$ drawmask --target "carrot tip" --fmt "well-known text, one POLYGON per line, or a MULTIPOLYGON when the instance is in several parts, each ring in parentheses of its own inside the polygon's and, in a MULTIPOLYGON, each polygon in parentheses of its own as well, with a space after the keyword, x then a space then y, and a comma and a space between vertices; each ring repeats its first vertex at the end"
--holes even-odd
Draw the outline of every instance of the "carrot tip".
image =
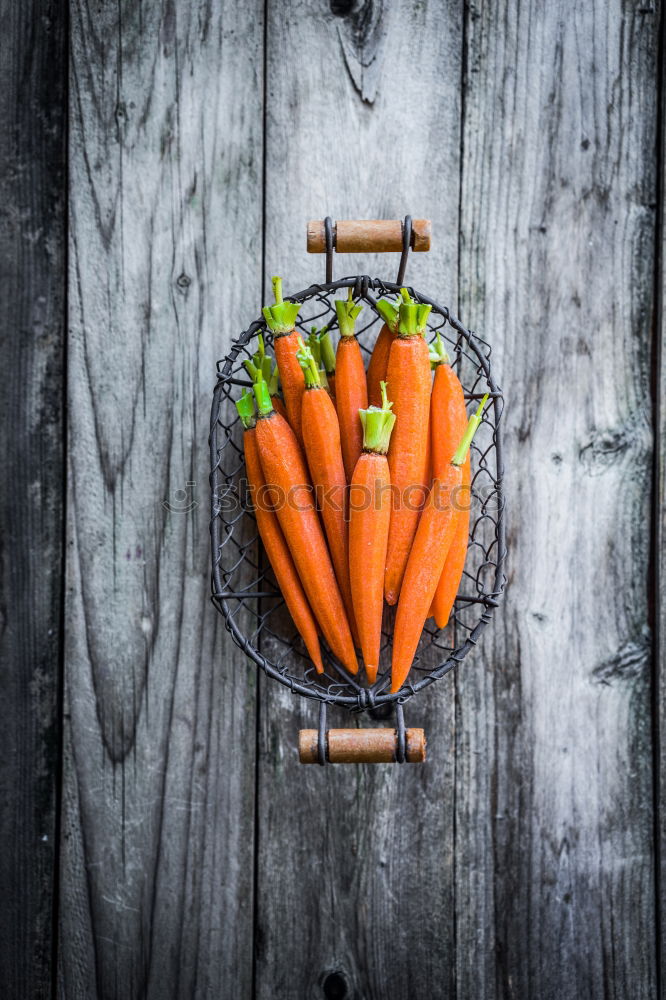
POLYGON ((397 602, 397 596, 394 592, 390 591, 385 594, 385 600, 390 606, 394 606, 397 602))

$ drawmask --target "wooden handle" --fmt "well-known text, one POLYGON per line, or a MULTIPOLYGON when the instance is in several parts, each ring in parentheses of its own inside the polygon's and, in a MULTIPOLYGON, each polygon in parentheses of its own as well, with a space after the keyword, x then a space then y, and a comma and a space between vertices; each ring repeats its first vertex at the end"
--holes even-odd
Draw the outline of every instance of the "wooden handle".
MULTIPOLYGON (((402 248, 402 222, 398 220, 349 220, 333 222, 333 246, 338 253, 366 252, 400 252, 402 248)), ((416 253, 430 250, 431 234, 431 221, 423 219, 413 219, 412 224, 412 248, 416 253)), ((317 220, 308 222, 307 233, 307 252, 312 253, 325 253, 326 247, 324 220, 317 220)))
MULTIPOLYGON (((396 762, 397 740, 396 729, 380 728, 366 729, 331 729, 326 733, 328 763, 392 763, 396 762)), ((406 732, 405 755, 407 763, 420 763, 426 760, 426 742, 424 730, 417 728, 407 728, 406 732)), ((313 729, 299 730, 299 761, 304 764, 319 764, 318 745, 318 731, 313 729)))

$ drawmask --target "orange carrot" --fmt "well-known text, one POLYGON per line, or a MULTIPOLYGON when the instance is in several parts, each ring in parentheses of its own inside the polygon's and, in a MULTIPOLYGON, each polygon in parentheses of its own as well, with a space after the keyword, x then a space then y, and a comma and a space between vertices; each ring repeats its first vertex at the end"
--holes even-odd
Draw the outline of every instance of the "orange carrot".
POLYGON ((431 381, 428 347, 423 336, 431 306, 413 303, 409 300, 400 303, 398 335, 391 348, 386 381, 393 400, 397 424, 389 446, 388 460, 394 497, 385 574, 385 598, 391 606, 397 602, 408 557, 416 531, 423 500, 426 474, 428 428, 431 381))
POLYGON ((271 400, 275 411, 283 417, 283 419, 288 420, 286 408, 283 401, 279 395, 272 395, 271 400))
POLYGON ((414 658, 424 624, 455 532, 458 513, 457 497, 462 481, 462 466, 475 432, 481 422, 481 414, 486 401, 486 395, 475 414, 470 418, 467 428, 451 461, 441 475, 436 478, 421 517, 406 568, 395 621, 392 664, 391 691, 397 692, 406 680, 414 658))
POLYGON ((339 325, 340 335, 336 356, 336 405, 340 428, 343 459, 347 481, 350 481, 363 446, 363 435, 361 422, 359 416, 359 410, 367 408, 368 403, 365 371, 360 348, 354 333, 355 320, 363 307, 359 304, 353 304, 352 291, 350 288, 347 300, 336 300, 335 305, 339 325))
POLYGON ((375 307, 385 321, 375 341, 367 372, 368 403, 373 406, 381 406, 381 382, 386 379, 389 356, 391 347, 397 335, 398 323, 398 306, 384 299, 380 299, 375 307))
POLYGON ((352 638, 344 607, 320 522, 313 503, 312 492, 301 450, 289 424, 273 410, 265 381, 259 381, 253 386, 259 412, 256 428, 256 438, 266 483, 276 492, 275 510, 282 530, 313 612, 332 652, 351 673, 357 673, 358 667, 352 638))
POLYGON ((244 429, 243 438, 247 478, 254 507, 257 526, 267 556, 288 609, 318 673, 324 672, 316 623, 276 516, 266 497, 265 482, 257 448, 253 396, 245 391, 236 404, 244 429))
POLYGON ((364 449, 356 464, 350 490, 350 524, 349 559, 351 587, 367 678, 370 684, 376 680, 380 656, 384 574, 391 511, 390 478, 386 454, 395 419, 386 395, 386 383, 382 382, 382 408, 370 407, 360 412, 364 435, 364 449))
POLYGON ((284 302, 282 294, 282 279, 276 276, 271 279, 275 298, 275 304, 262 310, 267 323, 274 335, 274 348, 288 420, 300 444, 302 445, 301 412, 301 405, 304 388, 304 381, 302 372, 296 357, 299 335, 295 328, 295 323, 300 307, 298 303, 284 302))
POLYGON ((302 424, 305 453, 323 522, 333 565, 354 640, 358 646, 358 634, 356 628, 349 575, 348 552, 348 522, 346 516, 347 484, 341 450, 340 431, 335 407, 328 393, 322 385, 319 371, 311 349, 301 342, 297 357, 304 373, 305 387, 302 404, 302 424))
MULTIPOLYGON (((467 414, 462 386, 449 364, 449 359, 438 332, 436 343, 430 349, 431 364, 436 367, 431 400, 430 421, 434 476, 438 477, 450 462, 458 442, 464 432, 467 422, 467 414)), ((469 453, 462 466, 462 487, 458 499, 459 510, 455 532, 431 606, 430 612, 439 628, 444 628, 448 622, 462 576, 467 553, 471 499, 470 490, 471 470, 469 453)))

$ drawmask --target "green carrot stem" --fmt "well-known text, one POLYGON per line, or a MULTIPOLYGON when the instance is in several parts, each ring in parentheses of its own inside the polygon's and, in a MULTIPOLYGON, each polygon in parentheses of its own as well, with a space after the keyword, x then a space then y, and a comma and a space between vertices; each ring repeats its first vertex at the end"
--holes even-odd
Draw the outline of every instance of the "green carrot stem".
POLYGON ((257 340, 258 346, 253 356, 253 362, 258 368, 262 367, 266 356, 264 340, 262 335, 258 333, 257 340))
POLYGON ((335 352, 328 326, 324 326, 319 334, 319 342, 321 361, 325 370, 328 375, 334 374, 336 369, 336 363, 335 352))
POLYGON ((347 300, 336 300, 335 305, 340 333, 342 337, 349 337, 354 336, 355 330, 355 321, 362 309, 361 303, 354 303, 352 295, 352 290, 350 287, 347 300))
POLYGON ((268 362, 268 366, 264 365, 264 369, 268 369, 262 373, 268 386, 269 393, 272 397, 278 393, 279 385, 279 372, 277 366, 277 364, 273 365, 270 358, 264 359, 268 362))
POLYGON ((429 347, 429 356, 432 370, 436 368, 441 364, 446 364, 450 363, 450 358, 446 350, 439 329, 436 334, 436 339, 429 347))
POLYGON ((270 394, 266 383, 261 377, 254 383, 253 388, 258 410, 260 416, 267 416, 274 412, 270 394))
POLYGON ((411 304, 413 303, 413 299, 411 297, 407 288, 403 286, 400 290, 400 294, 404 303, 411 304))
POLYGON ((429 305, 415 303, 411 302, 401 302, 399 306, 399 312, 398 335, 401 337, 410 337, 424 334, 428 317, 432 307, 429 305))
POLYGON ((278 373, 277 366, 274 366, 272 360, 268 355, 264 356, 260 365, 255 364, 258 359, 259 351, 253 355, 254 360, 247 359, 243 361, 243 365, 248 373, 253 383, 257 382, 259 379, 263 379, 267 384, 270 396, 275 395, 278 391, 278 373))
POLYGON ((254 401, 252 393, 244 389, 241 397, 234 402, 244 429, 250 429, 255 425, 256 421, 254 410, 254 401))
POLYGON ((307 389, 318 388, 322 387, 320 375, 318 367, 310 347, 305 344, 300 336, 298 340, 299 347, 296 353, 296 357, 304 373, 306 386, 307 389))
POLYGON ((397 333, 399 317, 398 310, 398 305, 385 299, 379 299, 376 304, 376 308, 384 322, 392 333, 397 333))
POLYGON ((458 466, 462 465, 466 459, 469 448, 476 432, 482 421, 482 412, 489 397, 486 392, 475 413, 469 419, 469 421, 460 443, 452 459, 451 464, 458 466))
POLYGON ((312 353, 318 368, 321 366, 321 354, 319 338, 319 334, 316 326, 313 326, 309 335, 308 336, 308 345, 312 353))
POLYGON ((282 295, 282 279, 276 276, 271 279, 275 300, 275 305, 264 307, 262 311, 268 326, 277 336, 283 335, 293 330, 300 307, 299 303, 285 302, 282 295))
POLYGON ((385 382, 381 382, 382 402, 382 407, 371 406, 366 409, 359 409, 359 415, 363 428, 364 441, 363 443, 364 451, 380 454, 386 454, 389 447, 391 433, 397 417, 391 411, 392 403, 388 401, 385 382))

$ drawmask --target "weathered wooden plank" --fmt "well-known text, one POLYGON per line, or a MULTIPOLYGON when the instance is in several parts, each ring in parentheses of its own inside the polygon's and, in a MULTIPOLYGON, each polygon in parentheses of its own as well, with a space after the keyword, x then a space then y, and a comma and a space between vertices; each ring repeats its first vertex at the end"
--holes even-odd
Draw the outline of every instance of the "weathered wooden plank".
POLYGON ((658 769, 655 782, 657 818, 656 829, 657 912, 659 936, 657 958, 661 984, 666 974, 666 936, 663 931, 666 919, 666 782, 666 661, 666 512, 666 234, 666 206, 664 201, 666 158, 666 104, 662 78, 660 98, 660 142, 658 166, 661 172, 658 211, 658 263, 656 295, 657 313, 655 327, 655 394, 656 410, 654 423, 656 431, 655 481, 653 504, 655 533, 651 584, 653 588, 655 632, 653 664, 653 695, 655 707, 655 764, 658 769))
POLYGON ((215 364, 242 318, 255 311, 259 300, 262 162, 262 5, 196 2, 94 5, 78 0, 71 10, 69 477, 65 778, 60 953, 62 995, 69 997, 151 997, 248 996, 251 989, 255 680, 209 604, 208 475, 208 415, 215 364))
POLYGON ((0 697, 4 717, 0 731, 0 844, 0 981, 5 996, 46 998, 51 990, 56 779, 58 743, 57 707, 62 558, 62 523, 64 486, 63 411, 65 123, 64 114, 66 33, 63 3, 32 0, 22 4, 0 3, 0 261, 0 368, 4 382, 0 396, 0 436, 4 470, 0 484, 0 519, 3 529, 0 563, 0 661, 0 697))
MULTIPOLYGON (((304 767, 297 762, 297 731, 316 722, 316 708, 262 678, 260 702, 260 751, 258 784, 257 997, 427 997, 452 995, 454 962, 453 893, 453 684, 445 680, 406 708, 407 724, 426 728, 430 760, 424 765, 304 767)), ((343 219, 422 217, 433 219, 433 251, 413 257, 407 274, 417 287, 437 290, 444 301, 456 301, 459 153, 461 20, 458 4, 426 5, 407 0, 397 3, 318 6, 304 3, 270 4, 267 37, 266 271, 284 274, 286 288, 297 290, 324 275, 324 261, 305 254, 305 222, 328 215, 343 219)), ((337 257, 336 273, 396 276, 398 254, 337 257)), ((349 715, 331 710, 330 727, 349 725, 349 715)))
POLYGON ((483 661, 459 673, 457 689, 459 714, 456 780, 456 867, 457 989, 459 997, 572 998, 656 997, 652 803, 650 653, 647 599, 651 457, 650 341, 654 255, 657 8, 616 3, 481 3, 468 8, 462 190, 461 313, 468 322, 491 335, 509 404, 506 415, 510 564, 509 590, 483 661))

